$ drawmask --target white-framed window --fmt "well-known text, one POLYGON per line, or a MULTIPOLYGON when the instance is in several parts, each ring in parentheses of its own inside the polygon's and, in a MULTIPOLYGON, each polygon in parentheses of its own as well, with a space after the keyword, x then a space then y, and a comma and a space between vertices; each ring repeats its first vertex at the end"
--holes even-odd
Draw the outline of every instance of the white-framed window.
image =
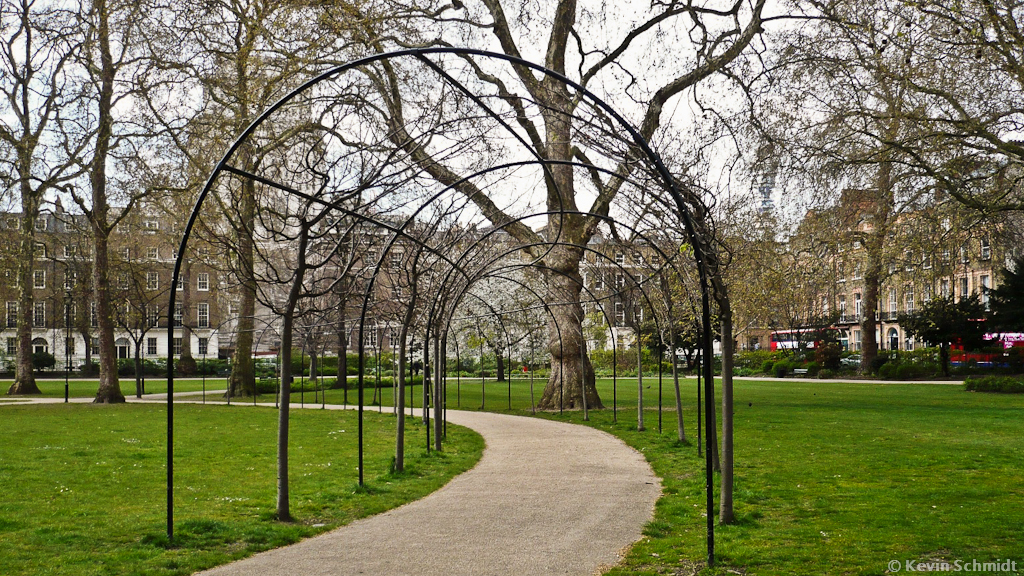
POLYGON ((861 263, 857 261, 854 265, 853 275, 853 279, 856 280, 862 279, 861 263))
POLYGON ((147 247, 147 258, 151 260, 159 260, 159 248, 154 246, 147 247))
POLYGON ((914 259, 914 255, 912 251, 906 249, 905 254, 905 261, 904 270, 908 272, 912 271, 914 267, 913 265, 914 259))
POLYGON ((926 303, 932 299, 933 293, 933 286, 930 284, 926 284, 922 290, 922 303, 926 303))
POLYGON ((155 290, 159 289, 159 273, 155 271, 147 271, 147 290, 155 290))
POLYGON ((838 309, 841 319, 845 322, 847 311, 847 304, 845 295, 840 295, 838 298, 838 309))
POLYGON ((131 248, 129 247, 125 247, 122 251, 122 257, 125 262, 131 261, 131 248))
POLYGON ((364 331, 365 337, 365 347, 372 348, 376 348, 377 344, 377 328, 369 328, 364 331))
POLYGON ((969 252, 966 246, 962 246, 959 250, 960 254, 960 259, 961 263, 965 264, 969 264, 969 252))
POLYGON ((18 323, 19 301, 8 301, 6 304, 6 327, 11 328, 17 327, 18 323))
POLYGON ((625 278, 623 274, 617 274, 616 276, 615 285, 616 289, 623 289, 625 286, 625 278))
POLYGON ((980 291, 980 302, 982 303, 986 310, 988 310, 990 305, 989 302, 989 285, 990 279, 988 275, 982 275, 979 277, 980 291))
POLYGON ((144 220, 142 223, 142 228, 147 231, 155 232, 155 231, 159 230, 159 221, 155 220, 144 220))
POLYGON ((74 303, 70 302, 65 302, 63 306, 65 323, 65 327, 73 326, 76 321, 77 317, 77 307, 74 303))
POLYGON ((635 252, 633 256, 634 261, 636 265, 641 266, 645 265, 645 260, 643 254, 639 252, 635 252))
POLYGON ((198 354, 205 356, 209 351, 209 338, 204 337, 200 337, 198 340, 198 354))
POLYGON ((983 237, 980 241, 980 256, 982 260, 987 260, 991 259, 991 248, 990 241, 988 237, 983 237))
POLYGON ((77 283, 77 271, 66 271, 64 278, 64 290, 70 290, 74 289, 77 283))
POLYGON ((898 301, 897 292, 895 289, 891 289, 889 293, 889 302, 890 316, 895 317, 898 312, 898 301))
POLYGON ((950 281, 947 277, 940 280, 939 289, 939 294, 941 298, 946 298, 950 296, 950 281))
POLYGON ((160 318, 160 307, 155 305, 151 305, 148 309, 147 321, 150 327, 158 327, 160 318))
POLYGON ((40 289, 46 289, 46 270, 33 270, 33 288, 40 289))
POLYGON ((966 298, 969 294, 969 280, 966 276, 959 279, 960 287, 960 294, 961 298, 966 298))
POLYGON ((209 304, 205 302, 197 303, 197 324, 198 328, 209 328, 210 326, 209 304))
POLYGON ((240 304, 234 302, 228 303, 228 314, 230 319, 234 319, 240 315, 240 304))
POLYGON ((932 269, 932 255, 929 253, 925 253, 922 258, 922 267, 925 269, 932 269))
POLYGON ((42 328, 46 326, 46 302, 35 302, 33 310, 33 327, 42 328))
POLYGON ((73 258, 77 256, 77 245, 64 245, 63 252, 64 258, 73 258))
POLYGON ((944 265, 950 263, 951 259, 951 254, 950 249, 946 248, 941 251, 941 261, 944 265))
POLYGON ((184 275, 179 275, 179 277, 176 286, 176 290, 179 291, 183 291, 184 289, 184 275))
POLYGON ((401 268, 403 258, 404 254, 401 252, 392 252, 390 255, 390 264, 392 269, 397 270, 401 268))
POLYGON ((46 215, 40 216, 36 218, 35 223, 35 231, 45 231, 47 228, 48 219, 46 215))
POLYGON ((201 272, 197 274, 197 291, 209 291, 210 285, 209 273, 205 272, 201 272))
POLYGON ((906 312, 909 314, 913 314, 915 310, 915 299, 914 288, 912 285, 908 285, 905 289, 906 312))
POLYGON ((620 265, 624 265, 625 263, 625 254, 622 252, 616 252, 615 255, 615 260, 616 264, 620 265))
POLYGON ((172 343, 172 354, 175 356, 180 356, 182 353, 182 338, 178 337, 177 338, 173 338, 172 343))
POLYGON ((862 316, 862 297, 860 293, 854 293, 854 301, 855 315, 857 320, 860 320, 862 316))
POLYGON ((624 304, 621 302, 614 302, 614 315, 615 325, 620 327, 625 325, 625 313, 624 304))
POLYGON ((594 285, 594 289, 597 290, 603 290, 604 288, 604 283, 602 279, 598 276, 596 277, 595 278, 594 285))
POLYGON ((9 356, 15 356, 17 353, 17 343, 18 341, 16 337, 6 337, 6 354, 9 356))
POLYGON ((183 309, 181 303, 176 303, 175 305, 173 317, 174 325, 176 327, 181 327, 183 324, 183 309))
POLYGON ((148 337, 147 342, 146 353, 150 356, 154 356, 158 354, 158 345, 157 338, 153 337, 148 337))
POLYGON ((76 355, 76 339, 73 337, 67 337, 65 341, 65 352, 71 355, 76 355))

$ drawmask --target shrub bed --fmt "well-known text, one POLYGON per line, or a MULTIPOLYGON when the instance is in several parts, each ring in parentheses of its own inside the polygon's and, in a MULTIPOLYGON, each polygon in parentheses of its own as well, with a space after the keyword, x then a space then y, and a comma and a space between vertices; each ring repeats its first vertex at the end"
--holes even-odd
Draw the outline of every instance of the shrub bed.
POLYGON ((970 377, 965 380, 965 390, 969 391, 986 392, 1009 393, 1021 394, 1024 393, 1024 379, 1012 377, 1000 376, 983 376, 979 377, 970 377))

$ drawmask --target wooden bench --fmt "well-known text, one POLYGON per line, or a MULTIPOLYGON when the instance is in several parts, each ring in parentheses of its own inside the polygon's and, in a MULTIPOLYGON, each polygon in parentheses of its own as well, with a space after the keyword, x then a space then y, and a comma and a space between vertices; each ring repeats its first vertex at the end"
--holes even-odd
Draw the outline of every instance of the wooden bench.
POLYGON ((793 370, 793 374, 796 376, 802 376, 807 375, 808 371, 808 369, 804 368, 798 368, 793 370))

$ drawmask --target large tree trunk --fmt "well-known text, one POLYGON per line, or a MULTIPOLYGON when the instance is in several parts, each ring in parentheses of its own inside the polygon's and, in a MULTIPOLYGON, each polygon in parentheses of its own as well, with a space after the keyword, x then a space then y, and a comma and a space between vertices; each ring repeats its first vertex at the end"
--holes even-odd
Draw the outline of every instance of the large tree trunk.
POLYGON ((866 255, 861 316, 860 320, 861 334, 861 359, 860 372, 864 374, 871 373, 874 361, 878 354, 878 339, 876 334, 877 322, 876 317, 883 267, 885 241, 889 231, 888 224, 893 211, 892 166, 890 162, 884 161, 879 164, 877 182, 878 189, 871 211, 871 221, 872 227, 865 240, 866 255))
POLYGON ((580 249, 554 248, 548 259, 555 271, 548 273, 546 301, 554 304, 550 306, 551 315, 548 332, 551 361, 551 374, 538 405, 540 410, 582 409, 585 389, 587 409, 601 409, 603 405, 596 389, 594 371, 589 360, 584 353, 581 372, 581 356, 584 344, 582 324, 583 313, 579 300, 583 278, 579 274, 580 249))
MULTIPOLYGON (((121 391, 117 371, 117 361, 114 340, 114 321, 109 286, 108 236, 94 224, 94 252, 93 280, 98 322, 99 358, 100 381, 94 403, 121 403, 126 400, 121 391)), ((94 218, 101 218, 105 221, 106 215, 95 214, 94 218)))
POLYGON ((8 395, 41 394, 34 377, 32 360, 33 312, 34 301, 33 284, 34 248, 35 244, 34 231, 35 222, 39 215, 39 202, 30 189, 28 175, 22 177, 21 187, 22 197, 22 208, 18 265, 18 296, 17 351, 15 380, 8 390, 8 395))
POLYGON ((719 522, 723 524, 729 524, 735 521, 733 502, 733 381, 732 377, 734 345, 731 307, 727 297, 719 299, 719 311, 721 319, 722 349, 722 429, 721 470, 721 482, 719 522))
MULTIPOLYGON (((235 350, 232 360, 232 368, 228 386, 228 396, 255 394, 255 377, 253 357, 256 294, 253 268, 254 248, 251 226, 255 217, 255 189, 252 181, 246 180, 239 199, 240 205, 240 227, 242 231, 238 240, 238 248, 239 278, 241 297, 240 316, 238 320, 235 350)), ((247 150, 244 146, 240 153, 244 166, 249 164, 247 150)))
POLYGON ((337 373, 338 382, 342 385, 343 393, 343 403, 348 405, 347 366, 347 353, 349 337, 346 324, 345 315, 345 300, 342 299, 339 309, 340 318, 339 321, 337 350, 338 358, 337 366, 338 374, 337 373))

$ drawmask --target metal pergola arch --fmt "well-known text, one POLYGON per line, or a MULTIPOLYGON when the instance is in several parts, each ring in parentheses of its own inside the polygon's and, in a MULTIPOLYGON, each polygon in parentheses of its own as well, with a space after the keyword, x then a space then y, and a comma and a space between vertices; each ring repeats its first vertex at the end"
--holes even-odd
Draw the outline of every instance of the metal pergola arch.
MULTIPOLYGON (((507 55, 479 50, 452 48, 426 48, 402 50, 365 57, 331 69, 301 85, 266 110, 238 137, 217 165, 201 191, 183 232, 172 276, 172 285, 178 281, 185 252, 200 209, 221 173, 229 173, 275 187, 287 193, 302 197, 302 192, 232 166, 228 162, 261 124, 293 98, 325 80, 361 66, 366 66, 379 61, 407 57, 416 58, 437 72, 449 84, 456 87, 501 123, 500 117, 483 104, 480 99, 426 56, 449 54, 487 58, 522 66, 554 79, 576 91, 577 100, 586 101, 611 119, 616 128, 628 134, 629 147, 650 163, 663 188, 671 197, 694 251, 701 291, 702 350, 706 359, 712 357, 710 317, 710 287, 706 265, 708 241, 696 227, 687 202, 665 165, 635 128, 609 105, 582 86, 567 77, 525 60, 507 55)), ((170 322, 168 352, 167 514, 167 531, 169 539, 173 539, 173 410, 174 376, 172 346, 174 327, 170 322)), ((706 465, 708 516, 708 562, 713 564, 713 485, 711 465, 709 460, 706 465)), ((703 365, 706 390, 704 410, 710 414, 714 410, 711 363, 703 365)), ((364 295, 362 320, 365 320, 368 291, 364 295)), ((360 323, 360 358, 362 358, 363 327, 360 323)), ((176 295, 171 292, 170 307, 174 307, 176 295)), ((429 349, 429 323, 428 337, 424 344, 424 351, 429 349)), ((515 136, 517 132, 506 125, 509 133, 515 136)), ((535 153, 544 171, 544 161, 535 153)), ((531 146, 523 140, 524 147, 531 151, 531 146)), ((372 277, 379 271, 379 260, 372 277)))

